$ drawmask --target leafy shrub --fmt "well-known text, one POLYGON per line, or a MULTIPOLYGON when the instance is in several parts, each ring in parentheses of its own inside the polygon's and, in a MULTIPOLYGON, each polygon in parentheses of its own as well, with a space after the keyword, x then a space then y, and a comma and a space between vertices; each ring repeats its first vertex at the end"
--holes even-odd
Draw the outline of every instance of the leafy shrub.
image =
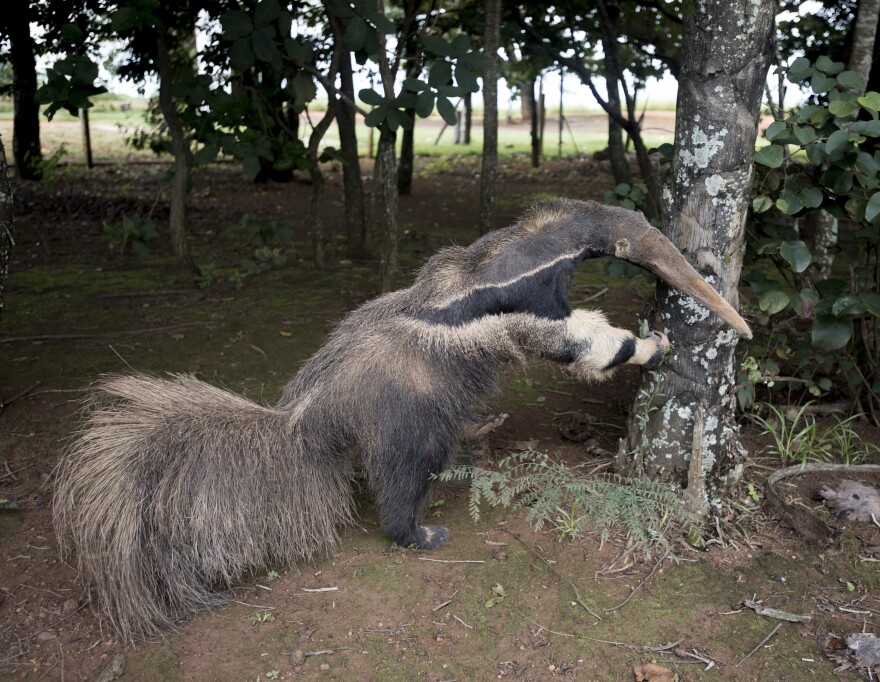
POLYGON ((120 223, 103 223, 103 231, 108 237, 110 249, 119 248, 120 255, 124 254, 126 247, 130 246, 131 252, 137 256, 146 255, 149 251, 149 244, 157 238, 157 230, 154 222, 139 215, 124 216, 120 223))
MULTIPOLYGON (((851 398, 866 400, 874 420, 880 423, 880 360, 880 266, 878 262, 880 211, 880 155, 876 139, 880 136, 880 93, 860 94, 865 86, 863 77, 822 56, 814 64, 802 57, 783 69, 789 79, 812 89, 811 101, 788 112, 765 130, 768 144, 755 154, 756 169, 752 210, 748 227, 744 279, 755 293, 764 334, 752 347, 765 349, 760 363, 772 363, 766 373, 778 375, 780 366, 814 395, 832 384, 851 398), (823 219, 827 227, 823 230, 809 228, 823 219)), ((741 389, 740 404, 747 406, 755 396, 747 384, 741 389)))

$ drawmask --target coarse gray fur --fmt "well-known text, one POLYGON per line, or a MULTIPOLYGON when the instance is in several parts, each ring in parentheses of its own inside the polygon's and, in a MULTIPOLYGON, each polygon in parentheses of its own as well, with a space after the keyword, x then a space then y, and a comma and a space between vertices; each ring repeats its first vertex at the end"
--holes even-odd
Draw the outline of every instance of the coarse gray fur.
POLYGON ((500 373, 534 356, 556 361, 584 380, 603 380, 620 364, 655 365, 668 343, 660 332, 643 339, 608 325, 601 313, 570 309, 567 298, 571 272, 586 257, 617 253, 667 274, 670 284, 693 292, 728 321, 748 328, 735 312, 699 289, 706 284, 669 243, 638 214, 590 203, 560 200, 535 206, 515 226, 486 235, 470 246, 442 249, 426 263, 411 287, 371 300, 347 316, 289 384, 276 408, 266 408, 186 375, 163 379, 140 375, 108 377, 97 386, 82 432, 60 464, 55 496, 55 522, 60 536, 76 547, 79 570, 95 592, 98 607, 122 636, 131 639, 157 634, 186 615, 226 602, 221 591, 248 569, 312 559, 338 540, 338 529, 354 518, 350 488, 353 457, 361 457, 379 508, 382 529, 398 543, 432 550, 448 539, 446 528, 417 525, 430 476, 444 468, 462 430, 477 421, 482 399, 497 389, 500 373), (659 249, 673 265, 653 263, 659 249), (640 250, 647 239, 653 240, 647 257, 640 250))

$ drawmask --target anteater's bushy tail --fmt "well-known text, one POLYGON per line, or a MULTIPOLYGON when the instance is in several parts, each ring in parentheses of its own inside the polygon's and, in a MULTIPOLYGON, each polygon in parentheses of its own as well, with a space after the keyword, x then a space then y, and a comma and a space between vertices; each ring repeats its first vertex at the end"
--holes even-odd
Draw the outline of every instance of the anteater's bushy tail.
POLYGON ((246 570, 272 563, 308 559, 337 540, 338 527, 352 520, 349 463, 310 449, 295 413, 266 408, 188 376, 175 376, 169 381, 146 376, 116 376, 101 382, 92 398, 84 428, 60 464, 55 493, 55 525, 60 537, 75 547, 80 572, 94 590, 99 608, 127 640, 153 635, 189 613, 223 604, 228 598, 217 592, 246 570))

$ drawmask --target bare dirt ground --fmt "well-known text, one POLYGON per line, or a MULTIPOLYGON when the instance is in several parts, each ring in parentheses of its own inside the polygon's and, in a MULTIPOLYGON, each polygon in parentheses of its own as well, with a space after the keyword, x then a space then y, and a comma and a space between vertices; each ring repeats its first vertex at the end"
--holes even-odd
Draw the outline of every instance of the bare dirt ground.
MULTIPOLYGON (((302 183, 250 186, 231 165, 198 172, 195 179, 189 214, 196 258, 214 265, 218 280, 205 289, 195 287, 173 262, 164 231, 168 205, 158 189, 164 166, 114 166, 70 174, 49 185, 18 186, 18 234, 0 337, 0 497, 16 503, 0 515, 0 680, 187 680, 458 680, 521 679, 632 680, 634 667, 654 662, 685 680, 859 680, 858 672, 837 672, 825 649, 826 636, 878 631, 880 527, 831 521, 834 531, 821 546, 807 544, 761 508, 763 480, 775 463, 756 457, 762 443, 747 425, 745 441, 753 456, 744 483, 731 499, 726 522, 707 532, 708 548, 698 551, 674 535, 675 558, 638 557, 621 537, 562 540, 549 529, 537 532, 525 525, 520 509, 486 509, 478 524, 468 516, 467 491, 438 485, 428 516, 451 529, 451 543, 431 554, 394 547, 378 530, 376 510, 368 494, 359 495, 360 519, 330 556, 309 565, 265 567, 245 577, 232 591, 230 607, 192 617, 162 639, 127 648, 98 620, 74 571, 61 557, 51 523, 52 473, 62 447, 77 426, 77 400, 100 373, 117 371, 188 372, 268 404, 344 313, 375 294, 378 270, 375 262, 350 263, 342 251, 340 174, 331 174, 325 209, 329 267, 323 274, 312 271, 304 212, 310 187, 302 183), (285 221, 295 230, 284 265, 246 279, 239 290, 227 278, 252 251, 241 223, 244 216, 285 221), (110 251, 102 225, 151 211, 161 235, 141 258, 110 251), (811 618, 805 622, 784 622, 743 606, 743 601, 811 618)), ((525 376, 514 376, 486 408, 511 414, 478 452, 478 464, 489 468, 509 451, 531 446, 589 470, 607 468, 635 391, 637 373, 629 370, 601 388, 577 385, 552 368, 537 365, 525 376), (573 418, 589 414, 584 443, 564 439, 573 418)), ((445 243, 467 243, 476 237, 478 186, 475 160, 462 160, 417 178, 412 196, 401 198, 403 285, 420 262, 445 243)), ((554 162, 537 172, 512 159, 501 178, 499 225, 508 224, 536 197, 548 193, 595 199, 611 184, 604 166, 588 160, 554 162)), ((620 324, 632 329, 651 289, 644 283, 607 278, 600 262, 583 267, 573 290, 573 302, 603 308, 620 324)), ((816 506, 814 482, 805 481, 785 493, 806 509, 816 506)))

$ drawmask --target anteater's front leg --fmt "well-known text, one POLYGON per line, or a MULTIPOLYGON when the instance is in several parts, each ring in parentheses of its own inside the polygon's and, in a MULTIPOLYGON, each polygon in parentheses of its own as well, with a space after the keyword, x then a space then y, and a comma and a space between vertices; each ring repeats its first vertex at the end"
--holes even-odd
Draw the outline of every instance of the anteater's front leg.
POLYGON ((663 333, 656 331, 651 332, 646 339, 640 339, 629 331, 611 326, 602 313, 595 311, 575 310, 566 319, 554 320, 527 315, 511 315, 507 325, 512 337, 526 350, 541 357, 553 360, 564 365, 579 378, 585 380, 601 380, 607 378, 613 369, 623 364, 635 364, 650 368, 658 365, 670 343, 663 333))

